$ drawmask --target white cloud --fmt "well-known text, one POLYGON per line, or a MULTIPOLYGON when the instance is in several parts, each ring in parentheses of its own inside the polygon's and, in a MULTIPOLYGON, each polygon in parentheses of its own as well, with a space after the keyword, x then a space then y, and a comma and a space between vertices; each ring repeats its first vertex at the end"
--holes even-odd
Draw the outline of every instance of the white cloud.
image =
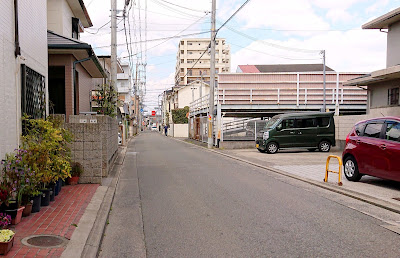
MULTIPOLYGON (((338 72, 370 72, 374 70, 385 68, 386 56, 386 34, 375 31, 363 31, 355 30, 346 32, 331 32, 325 33, 302 40, 295 39, 283 41, 275 41, 272 43, 277 43, 284 46, 311 49, 326 49, 326 64, 338 72)), ((297 53, 289 51, 277 50, 259 43, 260 42, 254 42, 247 47, 238 51, 232 55, 232 70, 235 71, 237 66, 241 64, 273 64, 296 63, 321 63, 321 60, 289 60, 263 54, 259 52, 268 53, 277 56, 283 56, 291 58, 316 58, 320 57, 318 54, 310 55, 303 53, 297 53), (258 52, 251 51, 247 49, 257 50, 258 52)))
POLYGON ((295 0, 275 1, 253 0, 237 15, 237 19, 245 23, 245 26, 258 28, 269 27, 276 29, 285 29, 300 30, 305 28, 310 29, 327 29, 331 26, 319 16, 318 16, 309 1, 305 0, 295 0))
POLYGON ((348 22, 352 20, 353 16, 349 14, 346 10, 342 9, 334 8, 328 11, 326 15, 327 18, 335 23, 340 22, 348 22))

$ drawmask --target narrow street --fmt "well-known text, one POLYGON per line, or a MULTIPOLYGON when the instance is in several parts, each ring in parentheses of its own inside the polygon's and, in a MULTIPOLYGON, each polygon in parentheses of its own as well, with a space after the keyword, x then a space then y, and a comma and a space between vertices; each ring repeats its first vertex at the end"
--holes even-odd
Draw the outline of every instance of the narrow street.
MULTIPOLYGON (((377 216, 368 215, 344 204, 332 200, 321 189, 278 176, 273 173, 210 152, 204 149, 155 133, 145 132, 136 137, 129 144, 101 248, 100 257, 256 257, 264 256, 285 257, 325 256, 330 257, 398 257, 399 235, 382 227, 386 223, 377 216)), ((399 215, 384 211, 388 218, 400 221, 399 215)), ((373 214, 376 209, 363 204, 366 210, 373 214)))

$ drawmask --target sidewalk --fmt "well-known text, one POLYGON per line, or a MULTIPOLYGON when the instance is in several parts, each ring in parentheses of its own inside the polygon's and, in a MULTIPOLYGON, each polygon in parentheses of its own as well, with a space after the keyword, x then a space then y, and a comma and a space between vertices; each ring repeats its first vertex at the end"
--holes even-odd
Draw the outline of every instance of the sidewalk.
POLYGON ((46 207, 41 207, 40 212, 31 214, 30 216, 22 218, 22 220, 18 225, 9 227, 17 234, 15 236, 14 245, 10 251, 5 257, 59 257, 66 247, 52 248, 37 248, 26 246, 21 243, 22 239, 29 236, 46 234, 49 235, 56 235, 70 239, 85 210, 99 186, 98 184, 79 184, 75 186, 64 186, 58 196, 55 197, 55 201, 50 203, 50 205, 46 207))

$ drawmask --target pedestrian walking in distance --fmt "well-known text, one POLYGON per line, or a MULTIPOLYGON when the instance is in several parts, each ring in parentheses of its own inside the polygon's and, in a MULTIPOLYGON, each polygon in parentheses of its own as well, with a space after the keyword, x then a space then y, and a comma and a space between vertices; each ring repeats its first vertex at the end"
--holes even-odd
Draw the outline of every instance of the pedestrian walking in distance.
POLYGON ((164 126, 165 136, 167 136, 168 129, 168 125, 166 125, 164 126))

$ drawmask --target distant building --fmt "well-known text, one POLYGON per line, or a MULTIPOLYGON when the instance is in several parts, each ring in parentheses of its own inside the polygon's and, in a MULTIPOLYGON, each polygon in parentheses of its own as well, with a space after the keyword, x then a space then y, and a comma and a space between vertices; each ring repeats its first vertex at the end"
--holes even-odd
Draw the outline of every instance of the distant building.
POLYGON ((368 113, 372 116, 387 116, 391 115, 400 116, 400 42, 400 7, 367 23, 362 26, 363 29, 371 29, 388 30, 387 35, 387 46, 386 69, 374 71, 369 74, 347 81, 345 85, 350 86, 367 87, 368 93, 368 102, 367 107, 368 113))
MULTIPOLYGON (((186 85, 194 81, 199 80, 209 83, 210 81, 210 56, 208 49, 210 43, 210 39, 202 38, 185 38, 180 41, 178 49, 176 66, 175 81, 176 81, 175 85, 186 85)), ((215 79, 219 73, 230 72, 230 47, 225 43, 225 39, 216 39, 215 70, 216 68, 215 79)))
MULTIPOLYGON (((322 108, 324 99, 323 90, 323 64, 277 64, 275 65, 239 65, 237 69, 237 73, 230 73, 220 74, 218 78, 218 101, 225 107, 244 112, 251 113, 255 111, 269 113, 279 113, 293 111, 317 111, 322 108)), ((353 78, 365 75, 365 73, 342 72, 337 72, 326 65, 326 92, 325 97, 327 109, 339 113, 364 114, 366 111, 366 92, 358 88, 343 86, 343 82, 353 78)))
POLYGON ((120 109, 120 110, 125 112, 125 115, 132 115, 133 113, 134 104, 132 99, 133 93, 132 91, 133 89, 132 73, 130 67, 128 63, 125 63, 121 64, 123 72, 117 74, 117 82, 118 98, 121 102, 123 109, 120 109))

